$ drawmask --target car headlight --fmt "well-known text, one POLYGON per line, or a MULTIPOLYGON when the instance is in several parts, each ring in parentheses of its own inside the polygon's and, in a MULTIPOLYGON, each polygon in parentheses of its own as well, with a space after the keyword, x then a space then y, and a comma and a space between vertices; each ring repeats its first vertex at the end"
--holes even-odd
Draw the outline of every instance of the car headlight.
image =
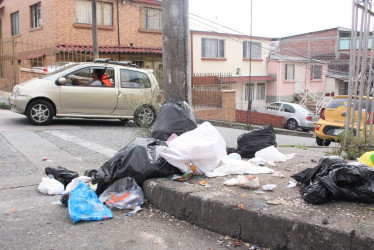
POLYGON ((16 86, 13 88, 12 95, 16 97, 19 95, 19 88, 20 87, 16 86))

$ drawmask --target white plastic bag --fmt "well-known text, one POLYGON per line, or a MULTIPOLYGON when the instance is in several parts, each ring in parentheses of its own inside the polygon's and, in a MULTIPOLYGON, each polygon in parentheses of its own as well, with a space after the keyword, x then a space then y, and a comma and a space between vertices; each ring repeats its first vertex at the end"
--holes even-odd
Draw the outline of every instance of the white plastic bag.
POLYGON ((74 178, 66 187, 66 192, 70 192, 69 193, 73 190, 78 186, 80 180, 81 180, 86 184, 90 186, 91 184, 91 182, 92 178, 87 176, 79 176, 81 177, 74 178))
POLYGON ((222 158, 227 157, 226 148, 226 142, 218 131, 209 122, 205 122, 193 130, 186 132, 169 142, 169 147, 163 146, 156 147, 156 150, 162 157, 172 165, 180 169, 183 173, 190 172, 190 167, 192 163, 197 169, 197 173, 204 173, 213 171, 219 164, 222 158))
POLYGON ((256 158, 261 158, 267 160, 265 161, 282 162, 286 162, 287 159, 285 155, 277 150, 274 146, 269 146, 269 147, 262 149, 256 152, 255 155, 256 158))
POLYGON ((232 159, 226 157, 221 160, 222 164, 221 166, 215 169, 211 172, 207 172, 204 174, 208 177, 216 177, 228 175, 233 174, 251 174, 270 173, 274 173, 275 171, 269 168, 265 167, 259 167, 247 161, 242 160, 232 159))
POLYGON ((224 184, 224 185, 233 186, 240 186, 246 188, 257 188, 260 186, 259 179, 257 176, 251 175, 248 176, 240 175, 236 177, 238 178, 233 178, 225 181, 224 184))
POLYGON ((64 192, 64 185, 60 182, 56 180, 53 178, 46 177, 42 177, 42 182, 39 184, 38 189, 41 193, 51 195, 55 195, 64 192))

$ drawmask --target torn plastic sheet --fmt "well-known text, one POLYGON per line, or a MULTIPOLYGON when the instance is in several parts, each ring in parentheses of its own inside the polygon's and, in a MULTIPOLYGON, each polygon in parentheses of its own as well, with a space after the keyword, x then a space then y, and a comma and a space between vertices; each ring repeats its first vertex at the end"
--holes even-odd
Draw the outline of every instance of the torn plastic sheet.
POLYGON ((272 169, 265 167, 259 167, 252 164, 247 161, 227 158, 223 158, 221 161, 222 165, 211 172, 205 172, 205 175, 210 178, 224 176, 234 174, 268 174, 276 172, 272 169))

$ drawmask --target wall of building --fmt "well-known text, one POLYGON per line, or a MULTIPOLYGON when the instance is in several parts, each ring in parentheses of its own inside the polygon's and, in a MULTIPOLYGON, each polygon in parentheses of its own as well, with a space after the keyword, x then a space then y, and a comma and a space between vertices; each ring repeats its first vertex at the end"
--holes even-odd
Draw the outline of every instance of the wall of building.
MULTIPOLYGON (((244 38, 242 37, 237 37, 230 35, 218 35, 206 32, 207 33, 197 33, 191 32, 192 52, 192 69, 193 73, 231 73, 236 76, 237 68, 240 68, 241 75, 249 75, 249 71, 250 65, 249 60, 243 59, 243 40, 249 41, 249 37, 244 38), (202 38, 206 38, 225 39, 225 59, 202 59, 201 55, 201 42, 202 38)), ((254 42, 262 42, 262 60, 252 60, 251 71, 251 75, 266 75, 266 59, 269 54, 269 40, 261 40, 259 38, 251 40, 254 42)))
POLYGON ((55 0, 44 1, 32 0, 11 0, 4 2, 4 7, 2 11, 0 11, 0 16, 2 23, 2 38, 14 38, 18 40, 25 40, 39 42, 45 44, 52 44, 54 39, 54 33, 55 27, 53 21, 53 9, 55 0), (41 2, 41 11, 42 25, 43 26, 31 29, 31 17, 30 6, 39 2, 41 2), (12 36, 11 31, 11 19, 10 15, 19 10, 20 35, 12 36))
POLYGON ((248 112, 246 111, 240 110, 236 110, 236 121, 242 123, 247 123, 247 120, 252 124, 259 125, 268 125, 272 123, 273 127, 283 128, 284 122, 284 118, 285 117, 268 114, 256 112, 251 112, 247 119, 248 112))
MULTIPOLYGON (((335 27, 334 29, 325 30, 316 32, 312 32, 293 36, 282 38, 280 40, 280 53, 284 55, 295 56, 313 57, 319 55, 327 54, 331 54, 335 55, 336 47, 338 43, 338 31, 335 27)), ((331 60, 336 58, 330 58, 331 60)))

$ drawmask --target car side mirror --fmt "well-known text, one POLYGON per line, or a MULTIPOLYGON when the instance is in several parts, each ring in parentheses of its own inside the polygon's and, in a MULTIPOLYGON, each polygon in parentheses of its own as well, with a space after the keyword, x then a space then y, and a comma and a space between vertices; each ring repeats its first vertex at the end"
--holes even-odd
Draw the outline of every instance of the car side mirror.
POLYGON ((59 77, 56 82, 56 85, 65 85, 66 82, 66 78, 64 77, 59 77))

